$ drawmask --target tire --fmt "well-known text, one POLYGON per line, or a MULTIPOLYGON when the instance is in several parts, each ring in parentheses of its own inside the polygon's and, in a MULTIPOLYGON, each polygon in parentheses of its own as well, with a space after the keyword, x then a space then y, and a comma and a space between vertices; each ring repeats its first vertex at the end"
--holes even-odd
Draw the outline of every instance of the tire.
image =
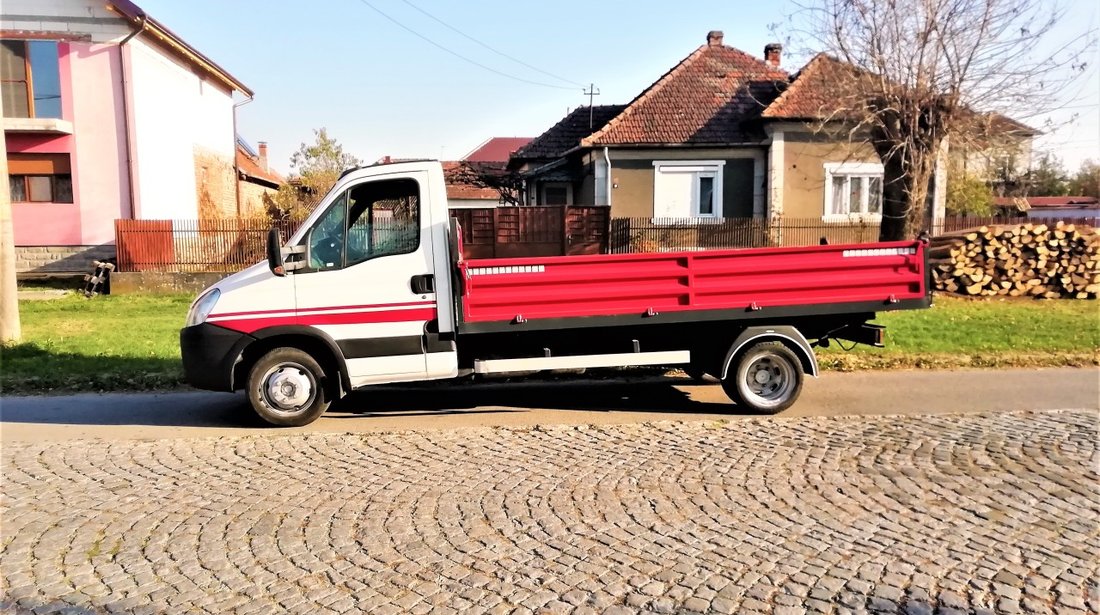
POLYGON ((727 372, 727 376, 721 382, 724 392, 739 406, 761 414, 776 414, 790 407, 799 398, 805 374, 800 359, 792 350, 782 343, 773 341, 757 343, 735 356, 727 372))
POLYGON ((327 379, 324 371, 315 359, 307 353, 296 348, 282 347, 270 351, 259 359, 250 370, 247 382, 247 393, 250 404, 261 418, 272 425, 293 427, 307 425, 321 416, 329 407, 332 397, 326 387, 327 379))

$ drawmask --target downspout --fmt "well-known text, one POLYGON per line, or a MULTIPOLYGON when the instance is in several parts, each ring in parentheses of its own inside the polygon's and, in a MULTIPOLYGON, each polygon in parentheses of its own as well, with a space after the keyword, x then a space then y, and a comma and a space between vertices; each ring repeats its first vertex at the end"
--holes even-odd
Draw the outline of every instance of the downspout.
POLYGON ((609 155, 609 148, 605 146, 603 149, 603 153, 606 165, 606 175, 605 179, 606 189, 606 204, 609 208, 609 213, 608 217, 610 220, 610 209, 612 202, 612 190, 613 186, 611 161, 609 155))
POLYGON ((122 96, 122 111, 124 127, 126 134, 126 154, 129 203, 130 204, 129 219, 137 219, 137 209, 135 185, 133 132, 131 123, 130 112, 129 63, 124 48, 127 43, 146 29, 148 19, 147 15, 143 14, 140 17, 140 26, 119 42, 122 96))
POLYGON ((236 214, 239 219, 241 216, 241 190, 240 186, 242 177, 239 165, 237 161, 238 138, 237 125, 237 108, 253 101, 253 97, 248 97, 247 99, 233 105, 232 119, 233 123, 233 149, 232 156, 234 172, 235 188, 236 214))

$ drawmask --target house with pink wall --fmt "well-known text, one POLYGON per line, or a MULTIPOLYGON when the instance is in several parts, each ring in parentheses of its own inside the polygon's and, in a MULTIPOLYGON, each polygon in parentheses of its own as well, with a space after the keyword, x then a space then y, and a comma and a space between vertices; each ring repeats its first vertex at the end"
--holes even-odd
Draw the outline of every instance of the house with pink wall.
POLYGON ((92 259, 113 257, 115 219, 188 219, 241 215, 236 151, 235 104, 254 95, 248 87, 129 0, 5 0, 0 7, 0 83, 18 270, 23 272, 86 271, 92 259))

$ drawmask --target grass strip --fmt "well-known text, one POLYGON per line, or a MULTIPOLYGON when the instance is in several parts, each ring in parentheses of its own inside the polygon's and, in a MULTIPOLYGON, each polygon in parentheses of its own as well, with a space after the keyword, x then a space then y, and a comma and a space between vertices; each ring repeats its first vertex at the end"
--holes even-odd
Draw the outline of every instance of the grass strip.
MULTIPOLYGON (((176 389, 183 386, 177 333, 182 326, 192 295, 112 295, 86 299, 72 293, 60 299, 20 301, 24 342, 0 347, 0 389, 5 395, 62 392, 136 391, 176 389)), ((999 300, 938 297, 932 309, 882 313, 876 322, 887 326, 887 348, 879 349, 859 346, 847 353, 835 344, 818 352, 822 369, 840 371, 897 369, 938 369, 1024 367, 1080 367, 1100 365, 1100 305, 1095 301, 1055 300, 999 300)))

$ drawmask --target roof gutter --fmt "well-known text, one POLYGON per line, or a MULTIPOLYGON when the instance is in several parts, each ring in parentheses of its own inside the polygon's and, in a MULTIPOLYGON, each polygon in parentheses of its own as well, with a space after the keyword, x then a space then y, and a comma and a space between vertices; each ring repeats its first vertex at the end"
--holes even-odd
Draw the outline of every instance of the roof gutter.
POLYGON ((249 93, 247 99, 233 104, 232 113, 233 130, 232 139, 233 148, 232 151, 232 156, 234 172, 236 213, 238 218, 242 216, 241 205, 241 187, 242 173, 239 165, 237 156, 238 148, 237 111, 238 108, 253 101, 253 96, 249 93))
POLYGON ((603 154, 606 165, 606 176, 605 180, 606 186, 606 205, 610 208, 612 204, 612 190, 613 186, 612 175, 612 169, 611 160, 609 156, 609 149, 606 145, 603 149, 603 154))
POLYGON ((131 70, 128 54, 126 48, 127 43, 147 29, 148 17, 143 14, 138 17, 139 26, 119 42, 120 69, 120 83, 122 90, 121 108, 125 133, 126 149, 126 163, 129 203, 129 219, 137 219, 138 214, 137 191, 135 187, 134 152, 134 130, 130 110, 132 104, 129 77, 131 70))

